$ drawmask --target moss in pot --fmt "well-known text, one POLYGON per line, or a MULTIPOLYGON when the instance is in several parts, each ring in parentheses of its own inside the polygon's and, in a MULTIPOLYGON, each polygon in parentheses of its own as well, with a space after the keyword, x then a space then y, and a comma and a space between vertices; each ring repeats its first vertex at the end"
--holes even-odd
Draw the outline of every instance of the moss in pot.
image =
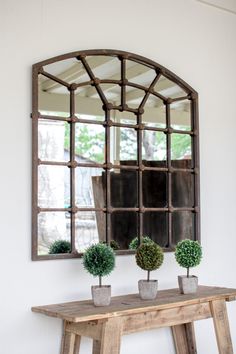
POLYGON ((190 268, 195 267, 200 264, 202 257, 202 248, 198 241, 188 240, 190 239, 186 239, 179 242, 176 247, 175 253, 175 257, 178 264, 182 267, 186 268, 188 274, 184 275, 178 276, 179 289, 182 294, 187 294, 196 293, 198 286, 198 277, 191 275, 191 277, 189 273, 190 268))
POLYGON ((150 280, 150 275, 151 271, 158 269, 163 264, 164 254, 162 248, 154 242, 148 243, 143 243, 137 248, 136 255, 136 262, 139 267, 147 272, 147 280, 139 280, 138 284, 140 297, 145 300, 155 299, 157 295, 158 284, 158 280, 150 280))
POLYGON ((109 275, 113 270, 115 266, 115 254, 112 248, 107 245, 102 243, 98 243, 89 247, 85 252, 83 256, 83 263, 84 267, 88 272, 94 276, 99 278, 99 285, 91 287, 93 301, 95 306, 107 306, 110 304, 111 294, 111 285, 102 285, 102 277, 109 275))

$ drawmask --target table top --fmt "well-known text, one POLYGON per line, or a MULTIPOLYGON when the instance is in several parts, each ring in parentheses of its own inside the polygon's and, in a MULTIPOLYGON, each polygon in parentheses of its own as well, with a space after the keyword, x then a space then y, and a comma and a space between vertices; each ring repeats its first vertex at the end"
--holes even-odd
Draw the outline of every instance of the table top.
POLYGON ((110 306, 101 307, 94 307, 92 300, 78 301, 56 304, 42 306, 32 307, 33 312, 41 313, 52 317, 56 317, 67 321, 76 323, 109 318, 114 317, 140 313, 195 304, 211 301, 219 299, 224 299, 228 301, 235 300, 236 296, 236 289, 225 288, 221 287, 199 286, 196 294, 181 295, 178 289, 159 290, 156 300, 142 300, 138 294, 131 294, 120 296, 112 297, 110 306))

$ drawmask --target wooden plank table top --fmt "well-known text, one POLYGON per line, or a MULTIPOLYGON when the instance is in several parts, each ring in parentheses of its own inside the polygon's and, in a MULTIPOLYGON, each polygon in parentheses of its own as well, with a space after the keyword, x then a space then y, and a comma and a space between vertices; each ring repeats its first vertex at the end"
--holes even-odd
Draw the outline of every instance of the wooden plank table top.
POLYGON ((65 321, 77 323, 98 320, 113 318, 127 315, 131 315, 165 309, 169 309, 177 307, 198 304, 220 300, 224 300, 228 301, 235 300, 236 296, 236 289, 206 286, 199 286, 197 294, 184 295, 179 293, 179 289, 158 290, 158 297, 154 300, 141 300, 138 294, 132 294, 113 297, 109 306, 103 307, 95 307, 92 302, 92 300, 78 301, 42 306, 32 307, 32 311, 50 316, 59 318, 65 321))

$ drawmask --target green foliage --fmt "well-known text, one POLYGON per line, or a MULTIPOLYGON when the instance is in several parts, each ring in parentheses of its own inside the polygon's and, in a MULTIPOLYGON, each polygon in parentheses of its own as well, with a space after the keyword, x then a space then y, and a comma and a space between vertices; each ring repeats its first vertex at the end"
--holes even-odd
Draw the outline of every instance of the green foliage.
POLYGON ((111 273, 115 266, 115 255, 113 249, 105 244, 101 243, 99 243, 89 247, 85 252, 83 256, 83 265, 86 270, 91 274, 95 276, 99 276, 100 277, 108 275, 111 273))
MULTIPOLYGON (((118 242, 114 240, 111 240, 109 244, 110 247, 115 251, 115 250, 119 250, 120 248, 120 246, 118 242)), ((107 244, 107 242, 106 241, 102 241, 103 244, 107 244)))
POLYGON ((69 253, 70 253, 71 249, 71 243, 69 241, 63 240, 56 240, 51 244, 49 248, 49 252, 47 253, 52 254, 69 253))
POLYGON ((162 264, 163 263, 164 255, 162 248, 154 242, 149 243, 143 243, 137 248, 136 255, 136 262, 139 267, 144 270, 149 271, 149 272, 159 268, 162 264))
MULTIPOLYGON (((130 242, 129 247, 129 249, 136 250, 138 247, 139 246, 138 237, 136 237, 130 242)), ((145 243, 143 244, 152 243, 154 242, 150 237, 146 236, 142 236, 140 242, 140 244, 145 243)))
POLYGON ((186 239, 181 241, 177 244, 175 252, 175 256, 176 260, 180 266, 189 269, 189 268, 194 267, 200 264, 202 256, 202 248, 198 241, 188 240, 190 239, 186 239))

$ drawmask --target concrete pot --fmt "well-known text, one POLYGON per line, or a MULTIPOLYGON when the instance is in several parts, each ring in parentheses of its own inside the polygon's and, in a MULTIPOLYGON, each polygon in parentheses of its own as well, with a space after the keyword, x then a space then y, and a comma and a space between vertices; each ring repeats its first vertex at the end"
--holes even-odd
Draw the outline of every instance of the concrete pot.
POLYGON ((156 280, 149 280, 151 281, 143 280, 139 280, 138 284, 139 292, 141 299, 146 300, 151 300, 155 299, 157 295, 158 285, 158 281, 156 280))
POLYGON ((198 286, 198 277, 194 276, 190 276, 188 277, 184 275, 182 276, 178 276, 178 280, 180 292, 183 294, 192 294, 197 292, 198 286))
POLYGON ((93 301, 95 306, 107 306, 110 304, 111 296, 111 286, 109 285, 106 285, 102 286, 92 286, 91 289, 93 301))

